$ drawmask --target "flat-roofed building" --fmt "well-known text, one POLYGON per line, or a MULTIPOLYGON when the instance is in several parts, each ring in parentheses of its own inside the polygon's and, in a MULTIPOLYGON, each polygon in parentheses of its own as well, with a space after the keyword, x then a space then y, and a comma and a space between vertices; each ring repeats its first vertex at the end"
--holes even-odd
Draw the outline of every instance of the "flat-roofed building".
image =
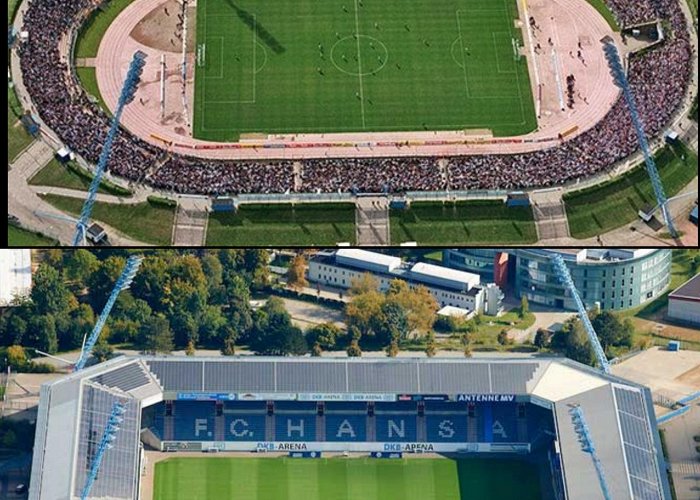
POLYGON ((669 295, 668 310, 668 317, 673 320, 700 326, 700 274, 698 274, 679 287, 669 295))

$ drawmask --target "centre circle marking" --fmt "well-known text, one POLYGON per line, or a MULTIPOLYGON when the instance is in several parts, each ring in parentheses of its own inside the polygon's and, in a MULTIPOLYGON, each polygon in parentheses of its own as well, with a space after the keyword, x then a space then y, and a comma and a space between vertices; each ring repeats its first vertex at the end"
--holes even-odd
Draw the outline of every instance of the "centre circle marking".
MULTIPOLYGON (((337 64, 334 57, 334 52, 337 46, 342 42, 349 39, 355 40, 354 36, 350 35, 337 40, 331 49, 330 58, 333 65, 341 72, 354 76, 365 76, 380 71, 387 64, 388 58, 388 50, 385 44, 376 38, 368 35, 359 34, 358 37, 368 39, 374 41, 383 48, 385 56, 381 65, 377 68, 370 71, 366 71, 361 73, 357 71, 349 71, 344 69, 337 64)), ((359 59, 359 54, 357 54, 359 59)))

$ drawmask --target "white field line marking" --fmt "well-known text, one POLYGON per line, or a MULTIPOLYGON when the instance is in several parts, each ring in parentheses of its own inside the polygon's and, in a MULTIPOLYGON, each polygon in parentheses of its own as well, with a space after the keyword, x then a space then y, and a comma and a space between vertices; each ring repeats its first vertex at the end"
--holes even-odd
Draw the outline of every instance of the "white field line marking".
POLYGON ((465 87, 467 95, 467 98, 471 98, 469 90, 468 81, 468 77, 466 65, 466 61, 464 55, 465 50, 463 42, 459 16, 460 16, 460 12, 459 8, 456 12, 457 23, 458 27, 458 31, 460 42, 460 50, 462 58, 462 65, 464 74, 465 82, 465 87))
POLYGON ((356 39, 357 43, 358 65, 358 73, 360 88, 361 114, 362 112, 362 124, 363 130, 365 127, 365 118, 364 101, 361 58, 359 24, 359 18, 358 5, 357 0, 354 1, 355 9, 356 39))
POLYGON ((527 26, 526 30, 530 55, 534 69, 536 100, 536 115, 539 119, 541 107, 541 102, 539 97, 540 93, 539 91, 541 84, 539 74, 539 69, 535 55, 531 29, 529 21, 529 15, 527 5, 527 0, 522 0, 523 11, 525 19, 522 22, 527 26))

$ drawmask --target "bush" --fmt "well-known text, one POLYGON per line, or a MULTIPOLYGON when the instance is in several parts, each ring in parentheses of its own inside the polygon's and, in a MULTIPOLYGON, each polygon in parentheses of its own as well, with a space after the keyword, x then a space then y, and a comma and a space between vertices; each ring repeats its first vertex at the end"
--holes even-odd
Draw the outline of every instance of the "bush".
POLYGON ((36 362, 32 361, 26 365, 22 371, 29 373, 54 373, 56 370, 54 366, 47 363, 41 362, 36 362))
POLYGON ((150 204, 154 206, 158 206, 170 208, 174 208, 177 206, 177 202, 174 200, 166 198, 155 196, 147 196, 147 200, 150 204))

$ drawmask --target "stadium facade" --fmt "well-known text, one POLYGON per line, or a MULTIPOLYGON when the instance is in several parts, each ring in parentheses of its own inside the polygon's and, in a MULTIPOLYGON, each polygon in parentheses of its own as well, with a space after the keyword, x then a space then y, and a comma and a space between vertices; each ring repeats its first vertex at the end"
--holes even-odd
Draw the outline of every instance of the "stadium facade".
POLYGON ((595 500, 603 498, 592 457, 582 449, 569 410, 577 404, 585 413, 613 499, 671 499, 649 389, 562 358, 437 359, 433 358, 263 358, 120 357, 42 385, 29 499, 54 500, 79 498, 114 400, 122 401, 127 409, 112 449, 107 450, 89 498, 128 499, 140 498, 139 483, 145 445, 159 450, 279 452, 302 451, 316 454, 331 451, 390 453, 424 452, 531 460, 540 466, 545 498, 595 500))
POLYGON ((404 281, 411 287, 424 286, 431 294, 441 307, 449 306, 463 309, 470 312, 486 313, 495 316, 501 312, 503 295, 500 289, 493 283, 482 284, 480 275, 422 262, 416 263, 403 262, 401 258, 367 250, 353 248, 319 252, 310 259, 307 274, 309 282, 344 290, 351 288, 352 282, 367 273, 371 274, 377 279, 379 290, 384 291, 388 290, 391 282, 396 279, 404 281))
POLYGON ((11 306, 14 299, 28 296, 31 290, 32 281, 31 264, 31 249, 0 249, 0 307, 11 306))
POLYGON ((569 250, 521 249, 466 249, 447 249, 443 251, 443 265, 453 268, 480 274, 485 281, 492 280, 503 289, 511 291, 515 297, 527 296, 529 302, 562 309, 575 310, 575 304, 569 293, 559 281, 554 271, 550 258, 553 253, 558 253, 563 257, 584 303, 590 308, 599 304, 602 309, 621 310, 639 306, 661 295, 670 283, 672 254, 670 249, 591 249, 569 250))

